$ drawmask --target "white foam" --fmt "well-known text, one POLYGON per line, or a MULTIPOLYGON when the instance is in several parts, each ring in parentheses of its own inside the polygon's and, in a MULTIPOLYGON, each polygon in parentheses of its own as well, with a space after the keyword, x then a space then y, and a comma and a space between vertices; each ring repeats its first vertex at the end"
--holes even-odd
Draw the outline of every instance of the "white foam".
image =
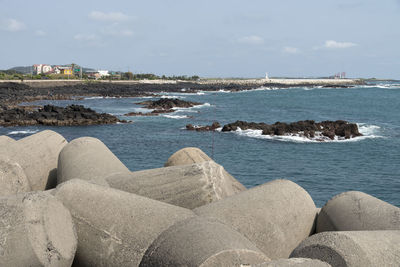
POLYGON ((206 94, 202 91, 200 91, 195 94, 199 95, 204 95, 206 94))
POLYGON ((185 96, 177 95, 161 95, 161 98, 164 99, 173 99, 182 98, 186 98, 185 96))
POLYGON ((182 119, 189 118, 188 116, 184 115, 170 115, 166 114, 161 116, 164 117, 174 119, 182 119))
POLYGON ((217 91, 220 93, 232 93, 232 91, 221 89, 217 91))
POLYGON ((209 103, 203 103, 205 104, 197 105, 196 105, 192 107, 187 108, 177 107, 173 107, 172 110, 175 110, 177 112, 197 112, 195 111, 190 111, 190 110, 202 108, 209 107, 212 105, 209 103))
POLYGON ((39 130, 23 130, 19 131, 12 131, 6 134, 9 135, 17 135, 19 134, 24 135, 37 133, 39 130))
POLYGON ((103 97, 105 96, 95 96, 91 97, 85 97, 84 100, 88 100, 103 99, 113 99, 118 97, 113 97, 107 96, 103 97))
POLYGON ((241 130, 239 127, 234 133, 239 135, 253 138, 262 139, 281 141, 285 142, 306 143, 322 143, 345 142, 355 142, 367 139, 380 138, 383 136, 375 135, 376 131, 381 128, 379 126, 360 124, 359 128, 359 132, 363 134, 363 136, 355 137, 350 139, 346 139, 343 137, 335 136, 335 140, 331 140, 329 137, 323 136, 321 132, 315 132, 315 138, 310 138, 302 136, 301 133, 297 134, 290 134, 278 136, 279 135, 263 135, 261 130, 251 130, 253 129, 245 130, 241 130))

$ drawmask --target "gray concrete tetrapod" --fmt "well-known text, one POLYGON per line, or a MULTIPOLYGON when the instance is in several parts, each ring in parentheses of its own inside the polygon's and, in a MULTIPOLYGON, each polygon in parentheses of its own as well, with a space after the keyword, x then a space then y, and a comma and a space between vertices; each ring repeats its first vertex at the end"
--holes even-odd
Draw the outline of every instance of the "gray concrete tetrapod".
POLYGON ((0 147, 6 145, 10 144, 11 143, 15 142, 15 140, 7 136, 3 135, 1 136, 0 137, 0 147))
POLYGON ((159 235, 175 223, 195 216, 193 212, 189 210, 133 194, 87 182, 82 180, 75 179, 58 185, 55 195, 70 211, 76 225, 78 236, 78 247, 75 259, 74 266, 138 266, 144 254, 148 248, 159 235))
POLYGON ((263 263, 259 264, 252 265, 252 267, 331 267, 331 265, 325 262, 316 259, 304 258, 291 258, 289 259, 281 259, 263 263))
POLYGON ((395 230, 393 231, 350 231, 328 232, 319 233, 310 237, 305 240, 292 252, 291 257, 301 257, 317 259, 324 261, 336 267, 381 266, 400 266, 400 231, 395 230))
POLYGON ((224 225, 216 221, 212 222, 199 217, 194 217, 177 223, 159 235, 146 252, 140 265, 141 267, 148 266, 240 266, 264 262, 270 260, 255 245, 239 233, 224 225))
POLYGON ((25 173, 20 164, 10 159, 6 156, 0 154, 0 197, 3 196, 14 195, 18 193, 32 191, 30 183, 25 173))
POLYGON ((70 267, 73 261, 77 245, 77 238, 76 233, 70 212, 55 198, 49 194, 44 192, 31 192, 0 199, 0 266, 11 266, 15 267, 36 266, 47 266, 70 267))
POLYGON ((58 155, 61 150, 67 143, 64 137, 54 131, 46 130, 19 140, 0 147, 0 154, 4 155, 18 163, 23 169, 30 183, 32 190, 44 190, 55 185, 56 177, 57 171, 56 173, 58 155))
POLYGON ((181 149, 176 152, 168 158, 168 159, 164 165, 164 167, 172 166, 185 165, 204 162, 205 161, 211 161, 213 160, 201 150, 199 148, 193 147, 188 147, 181 149))
POLYGON ((129 175, 121 174, 108 177, 104 180, 112 187, 175 205, 191 209, 225 198, 245 190, 245 187, 234 178, 226 172, 222 166, 212 161, 207 161, 201 163, 160 168, 133 172, 129 175))
POLYGON ((368 230, 400 230, 400 208, 399 208, 365 193, 355 191, 351 191, 340 194, 329 200, 321 210, 318 216, 317 223, 317 232, 332 231, 345 231, 368 230))
POLYGON ((86 180, 101 179, 114 174, 129 174, 130 172, 128 168, 98 139, 90 137, 82 137, 73 140, 63 148, 59 155, 57 173, 58 184, 76 178, 86 180))
POLYGON ((194 209, 195 214, 215 220, 217 220, 231 227, 241 233, 250 240, 263 252, 271 259, 287 258, 293 249, 303 240, 313 233, 316 216, 316 208, 314 203, 310 196, 303 188, 292 182, 287 180, 275 180, 256 187, 219 201, 194 209))

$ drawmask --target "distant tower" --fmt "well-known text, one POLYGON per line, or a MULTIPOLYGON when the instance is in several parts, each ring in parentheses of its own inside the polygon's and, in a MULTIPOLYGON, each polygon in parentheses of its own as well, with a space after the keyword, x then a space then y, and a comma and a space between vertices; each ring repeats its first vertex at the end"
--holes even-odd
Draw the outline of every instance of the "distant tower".
POLYGON ((266 71, 265 78, 267 81, 269 79, 268 74, 266 71))

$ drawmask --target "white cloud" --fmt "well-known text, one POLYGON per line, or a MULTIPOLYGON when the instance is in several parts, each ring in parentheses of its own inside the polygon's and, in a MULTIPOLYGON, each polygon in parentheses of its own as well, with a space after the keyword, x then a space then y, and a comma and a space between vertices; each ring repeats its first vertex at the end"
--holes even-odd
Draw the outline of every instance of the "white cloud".
POLYGON ((73 37, 75 40, 82 41, 95 41, 97 38, 98 37, 94 34, 77 34, 73 37))
POLYGON ((36 36, 40 36, 40 37, 48 35, 47 34, 45 31, 41 30, 36 30, 35 33, 36 36))
POLYGON ((254 35, 250 35, 252 36, 247 36, 240 38, 237 40, 239 43, 250 44, 257 45, 262 44, 264 43, 264 39, 262 37, 254 35))
POLYGON ((282 51, 285 53, 290 54, 296 54, 300 52, 300 50, 299 49, 294 47, 286 46, 287 47, 283 47, 282 51))
POLYGON ((11 32, 15 32, 24 30, 26 27, 24 23, 12 18, 10 19, 4 19, 1 21, 0 22, 0 29, 11 32))
POLYGON ((357 46, 357 44, 350 42, 339 42, 332 40, 326 40, 324 46, 325 48, 334 49, 350 48, 351 47, 357 46))
POLYGON ((124 14, 121 12, 109 12, 107 13, 99 11, 93 11, 89 14, 89 18, 93 20, 99 21, 112 22, 120 22, 130 20, 132 17, 129 16, 124 14))

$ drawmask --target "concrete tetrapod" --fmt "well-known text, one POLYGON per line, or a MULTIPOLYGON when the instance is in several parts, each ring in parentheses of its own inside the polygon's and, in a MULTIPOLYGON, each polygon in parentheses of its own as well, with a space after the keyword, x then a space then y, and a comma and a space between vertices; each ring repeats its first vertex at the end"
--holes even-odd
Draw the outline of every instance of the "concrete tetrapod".
POLYGON ((0 266, 11 266, 15 267, 36 266, 51 266, 68 267, 72 265, 77 245, 77 238, 76 233, 70 212, 55 198, 49 194, 44 192, 31 192, 5 198, 0 198, 0 266))
POLYGON ((29 181, 27 178, 25 173, 21 166, 16 162, 7 158, 6 156, 0 155, 0 197, 3 196, 12 195, 23 192, 27 192, 32 191, 29 181))
POLYGON ((76 178, 86 180, 101 179, 114 174, 129 174, 130 172, 128 168, 98 139, 90 137, 82 137, 73 140, 63 148, 59 155, 57 173, 58 184, 76 178))
POLYGON ((45 190, 46 188, 50 188, 56 184, 56 173, 58 155, 61 150, 67 143, 64 137, 54 131, 46 130, 19 140, 0 147, 0 154, 4 155, 18 163, 23 169, 30 183, 32 190, 45 190))
POLYGON ((226 226, 218 222, 212 222, 199 217, 194 217, 177 223, 172 226, 158 236, 158 237, 148 249, 140 265, 141 267, 148 266, 239 266, 246 265, 268 261, 270 259, 260 251, 254 244, 237 232, 226 226))
POLYGON ((251 266, 253 267, 330 267, 331 265, 325 262, 316 259, 304 258, 292 258, 288 259, 281 259, 263 263, 261 264, 257 264, 251 266))
POLYGON ((318 216, 317 223, 317 232, 332 231, 345 231, 368 230, 400 230, 400 208, 399 208, 365 193, 354 191, 350 191, 338 195, 329 200, 321 210, 318 216))
POLYGON ((192 210, 197 214, 213 220, 217 220, 233 228, 246 237, 271 259, 287 258, 295 247, 303 240, 313 233, 316 214, 316 208, 314 203, 310 196, 303 188, 288 180, 275 180, 224 199, 192 210))
POLYGON ((15 142, 15 140, 7 136, 2 135, 1 137, 0 135, 0 147, 6 145, 10 144, 11 143, 15 142))
POLYGON ((185 165, 204 162, 205 161, 211 161, 213 160, 201 150, 199 148, 193 147, 188 147, 181 149, 176 152, 172 155, 169 158, 164 165, 164 167, 172 166, 185 165))
POLYGON ((114 175, 106 178, 106 182, 113 188, 140 195, 175 205, 191 209, 225 198, 245 190, 245 187, 234 178, 226 172, 222 166, 212 161, 207 161, 201 163, 160 168, 133 172, 129 175, 121 174, 114 175))
POLYGON ((106 187, 90 183, 82 180, 76 179, 63 183, 57 187, 55 195, 70 210, 76 226, 78 235, 78 248, 73 266, 138 266, 147 249, 160 234, 177 222, 196 216, 192 211, 165 203, 106 187))
POLYGON ((319 233, 310 237, 305 240, 292 252, 291 257, 303 257, 317 259, 324 261, 336 267, 381 266, 400 266, 400 231, 395 230, 393 231, 351 231, 329 232, 319 233))

